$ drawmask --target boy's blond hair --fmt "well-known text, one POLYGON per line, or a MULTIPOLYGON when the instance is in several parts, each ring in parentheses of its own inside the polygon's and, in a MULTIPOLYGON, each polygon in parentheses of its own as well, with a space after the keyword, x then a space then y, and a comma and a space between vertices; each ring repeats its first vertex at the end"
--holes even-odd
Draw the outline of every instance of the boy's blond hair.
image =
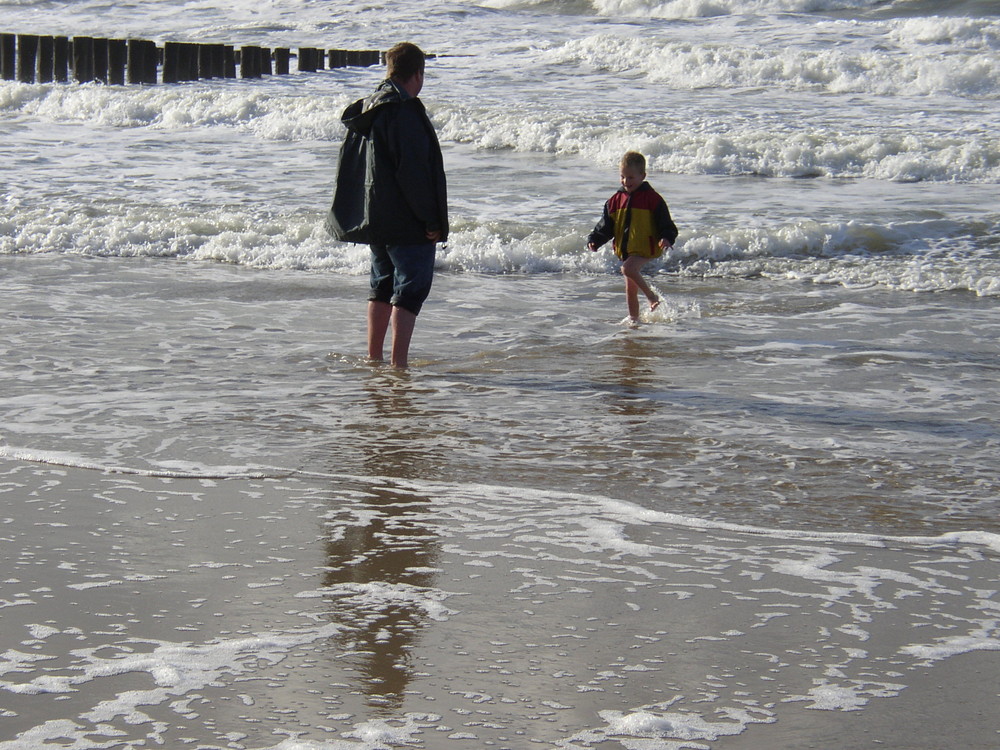
POLYGON ((642 174, 646 174, 646 159, 641 153, 634 151, 629 151, 622 156, 620 163, 620 169, 629 168, 637 169, 642 174))

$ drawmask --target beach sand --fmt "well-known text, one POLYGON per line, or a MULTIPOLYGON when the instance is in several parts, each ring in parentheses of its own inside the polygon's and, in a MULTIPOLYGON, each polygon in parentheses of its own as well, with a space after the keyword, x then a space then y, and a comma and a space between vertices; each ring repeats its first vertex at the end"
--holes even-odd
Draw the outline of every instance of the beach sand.
POLYGON ((865 748, 894 748, 898 750, 942 750, 946 748, 973 748, 983 750, 1000 747, 1000 731, 997 727, 997 709, 1000 704, 1000 690, 997 679, 998 653, 962 654, 937 663, 932 668, 910 675, 907 689, 891 700, 876 700, 860 711, 800 711, 784 713, 777 723, 763 727, 752 727, 743 735, 720 741, 712 746, 717 750, 765 750, 777 748, 784 750, 851 750, 865 748))
POLYGON ((626 503, 556 492, 303 472, 252 478, 149 476, 59 465, 0 458, 0 556, 5 574, 0 590, 2 748, 83 747, 376 748, 401 744, 420 747, 710 748, 714 749, 995 748, 1000 656, 988 634, 995 626, 996 551, 961 541, 864 543, 846 538, 787 539, 777 534, 692 528, 626 503))

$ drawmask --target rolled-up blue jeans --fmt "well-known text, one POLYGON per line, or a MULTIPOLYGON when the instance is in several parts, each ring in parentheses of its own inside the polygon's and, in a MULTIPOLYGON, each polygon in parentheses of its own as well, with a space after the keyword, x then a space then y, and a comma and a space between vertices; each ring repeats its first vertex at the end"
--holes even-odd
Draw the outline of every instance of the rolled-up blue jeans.
POLYGON ((428 296, 432 285, 436 248, 436 243, 430 242, 414 245, 371 245, 370 301, 384 302, 405 309, 417 316, 424 302, 428 296))

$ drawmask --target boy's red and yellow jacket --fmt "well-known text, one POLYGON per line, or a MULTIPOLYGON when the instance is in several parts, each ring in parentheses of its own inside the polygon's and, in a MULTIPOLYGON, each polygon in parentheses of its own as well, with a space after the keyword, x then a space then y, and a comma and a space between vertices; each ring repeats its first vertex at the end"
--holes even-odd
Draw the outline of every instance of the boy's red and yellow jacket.
POLYGON ((634 192, 628 193, 622 188, 606 202, 602 217, 589 236, 587 241, 598 247, 613 238, 615 254, 623 260, 630 255, 654 258, 661 256, 660 240, 665 239, 672 245, 677 238, 678 230, 670 215, 668 207, 664 200, 647 182, 643 182, 634 192))

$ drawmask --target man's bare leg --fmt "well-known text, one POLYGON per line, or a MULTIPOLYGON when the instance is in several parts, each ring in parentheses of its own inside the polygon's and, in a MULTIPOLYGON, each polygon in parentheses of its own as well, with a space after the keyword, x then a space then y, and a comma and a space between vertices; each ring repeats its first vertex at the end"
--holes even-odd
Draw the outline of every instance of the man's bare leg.
POLYGON ((383 351, 384 342, 393 308, 389 303, 369 301, 367 314, 368 332, 368 354, 371 361, 380 362, 384 359, 383 351))
POLYGON ((391 315, 393 332, 392 336, 391 363, 394 367, 405 369, 408 365, 408 353, 417 315, 401 307, 393 307, 391 315))

